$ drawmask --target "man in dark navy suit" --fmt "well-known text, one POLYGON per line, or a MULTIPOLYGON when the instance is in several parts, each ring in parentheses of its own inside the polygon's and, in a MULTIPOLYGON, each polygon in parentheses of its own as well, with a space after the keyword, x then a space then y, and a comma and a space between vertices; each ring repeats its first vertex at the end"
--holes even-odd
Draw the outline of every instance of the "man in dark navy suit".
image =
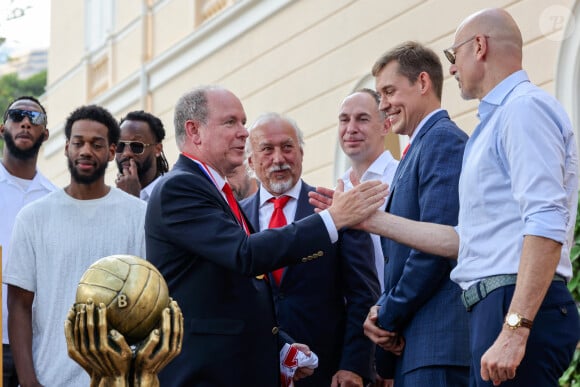
MULTIPOLYGON (((162 386, 229 386, 278 387, 280 383, 279 351, 282 340, 276 320, 270 287, 263 274, 287 265, 316 260, 334 259, 326 256, 338 238, 337 230, 359 222, 382 205, 387 188, 377 182, 370 182, 350 192, 344 201, 338 202, 326 212, 312 215, 285 227, 253 234, 253 227, 240 210, 225 176, 243 163, 247 131, 245 127, 246 116, 240 100, 231 92, 220 87, 210 86, 195 89, 183 95, 176 104, 174 121, 177 143, 181 153, 175 167, 158 182, 149 199, 146 220, 147 259, 158 267, 168 283, 170 294, 180 305, 184 318, 183 352, 158 375, 162 386)), ((309 353, 304 345, 300 350, 309 353)), ((305 375, 298 371, 297 378, 305 375)))
MULTIPOLYGON (((278 319, 281 328, 296 340, 307 345, 318 355, 319 365, 313 376, 296 382, 296 386, 330 386, 333 381, 340 386, 363 387, 372 378, 373 344, 363 333, 362 326, 369 309, 379 297, 380 288, 374 263, 374 250, 369 234, 361 231, 348 230, 340 232, 339 241, 325 253, 332 258, 318 259, 303 265, 291 265, 269 275, 278 319)), ((315 190, 301 179, 303 154, 303 135, 294 121, 275 113, 268 113, 259 117, 249 130, 248 149, 248 163, 261 183, 259 191, 241 203, 243 209, 255 230, 262 230, 283 225, 274 223, 277 216, 277 201, 281 200, 285 203, 282 209, 283 223, 290 223, 304 218, 314 213, 314 207, 308 203, 308 192, 315 190)))
MULTIPOLYGON (((450 280, 450 273, 456 262, 440 257, 431 256, 388 239, 382 239, 385 258, 385 291, 365 323, 366 334, 383 349, 377 351, 379 373, 386 377, 394 376, 395 386, 468 386, 470 354, 469 356, 468 317, 460 298, 460 288, 450 280)), ((374 65, 372 71, 381 100, 380 109, 387 114, 393 133, 409 136, 410 146, 399 164, 392 183, 386 209, 388 213, 411 219, 449 225, 456 225, 459 207, 458 184, 463 152, 467 137, 450 119, 448 113, 441 109, 443 75, 441 62, 433 51, 417 43, 407 42, 384 54, 374 65)))

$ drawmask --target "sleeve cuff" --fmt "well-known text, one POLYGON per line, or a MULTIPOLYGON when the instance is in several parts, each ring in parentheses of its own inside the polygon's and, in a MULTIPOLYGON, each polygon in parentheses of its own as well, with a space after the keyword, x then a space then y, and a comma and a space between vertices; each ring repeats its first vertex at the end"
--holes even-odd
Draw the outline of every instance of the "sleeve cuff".
POLYGON ((321 217, 327 230, 331 243, 336 243, 338 240, 338 232, 330 214, 328 210, 324 210, 319 213, 321 217))

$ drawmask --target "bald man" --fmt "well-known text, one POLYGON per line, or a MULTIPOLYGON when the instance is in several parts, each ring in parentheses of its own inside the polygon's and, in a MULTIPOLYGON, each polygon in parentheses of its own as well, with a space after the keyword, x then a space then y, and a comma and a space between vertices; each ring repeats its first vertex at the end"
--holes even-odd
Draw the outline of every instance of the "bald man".
POLYGON ((463 99, 480 99, 478 115, 481 121, 466 145, 459 185, 460 211, 456 227, 407 220, 384 212, 378 212, 362 224, 362 228, 422 251, 459 260, 450 277, 463 288, 462 299, 470 315, 471 351, 472 355, 471 382, 473 386, 557 386, 559 378, 570 362, 580 334, 580 319, 572 297, 566 286, 573 274, 569 257, 576 215, 578 180, 578 159, 572 126, 562 106, 551 96, 531 83, 522 66, 522 36, 514 19, 503 9, 486 9, 468 17, 457 29, 454 44, 444 52, 451 64, 450 72, 458 82, 463 99))

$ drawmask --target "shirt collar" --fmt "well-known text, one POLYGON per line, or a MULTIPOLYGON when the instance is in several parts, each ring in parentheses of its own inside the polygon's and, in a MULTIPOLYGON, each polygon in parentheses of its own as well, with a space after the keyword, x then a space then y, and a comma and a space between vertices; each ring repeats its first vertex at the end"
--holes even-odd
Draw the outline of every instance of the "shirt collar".
MULTIPOLYGON (((389 166, 394 160, 398 165, 398 160, 394 159, 392 155, 389 150, 386 150, 381 153, 365 171, 361 177, 360 182, 363 182, 371 180, 381 180, 385 176, 385 172, 389 166)), ((353 167, 349 167, 346 172, 342 175, 341 179, 344 181, 345 189, 351 189, 354 187, 350 179, 352 168, 353 167)))
POLYGON ((367 169, 364 173, 361 181, 372 180, 367 177, 374 176, 383 176, 385 169, 394 158, 390 152, 391 151, 385 150, 367 169))
POLYGON ((478 108, 478 116, 481 121, 498 106, 500 106, 513 89, 520 83, 529 81, 529 78, 525 70, 520 70, 511 74, 495 86, 481 101, 478 108))
POLYGON ((5 181, 9 181, 9 177, 10 175, 2 163, 0 161, 0 182, 5 181))
POLYGON ((444 109, 440 108, 433 110, 433 111, 423 118, 413 133, 410 139, 409 138, 409 143, 412 143, 414 139, 415 139, 420 132, 427 121, 435 114, 444 109))
POLYGON ((207 168, 211 174, 211 175, 214 180, 216 185, 220 191, 222 190, 226 182, 227 181, 223 178, 221 176, 217 171, 208 165, 206 163, 207 168))
MULTIPOLYGON (((49 180, 36 170, 36 172, 28 191, 32 189, 37 189, 39 186, 49 191, 54 191, 57 187, 49 181, 49 180)), ((0 182, 5 182, 12 183, 12 176, 0 161, 0 182)))
MULTIPOLYGON (((264 206, 271 198, 276 197, 269 192, 261 184, 259 191, 259 207, 264 206)), ((302 181, 300 178, 297 183, 289 190, 282 195, 289 196, 297 200, 300 194, 302 185, 302 181)))
POLYGON ((145 187, 140 191, 140 198, 143 200, 148 201, 149 197, 150 197, 154 187, 159 182, 161 175, 160 175, 152 181, 145 187))

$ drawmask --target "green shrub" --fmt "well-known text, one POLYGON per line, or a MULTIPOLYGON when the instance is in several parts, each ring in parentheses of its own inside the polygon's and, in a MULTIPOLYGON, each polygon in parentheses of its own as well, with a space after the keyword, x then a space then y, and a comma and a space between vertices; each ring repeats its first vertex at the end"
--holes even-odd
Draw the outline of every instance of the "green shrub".
MULTIPOLYGON (((577 303, 580 311, 580 216, 577 216, 576 220, 574 236, 575 242, 571 249, 571 258, 574 276, 568 285, 568 287, 577 303)), ((580 347, 577 347, 573 357, 573 359, 569 367, 560 379, 560 385, 566 387, 580 387, 580 347)), ((580 214, 580 204, 578 207, 578 211, 580 214)))

